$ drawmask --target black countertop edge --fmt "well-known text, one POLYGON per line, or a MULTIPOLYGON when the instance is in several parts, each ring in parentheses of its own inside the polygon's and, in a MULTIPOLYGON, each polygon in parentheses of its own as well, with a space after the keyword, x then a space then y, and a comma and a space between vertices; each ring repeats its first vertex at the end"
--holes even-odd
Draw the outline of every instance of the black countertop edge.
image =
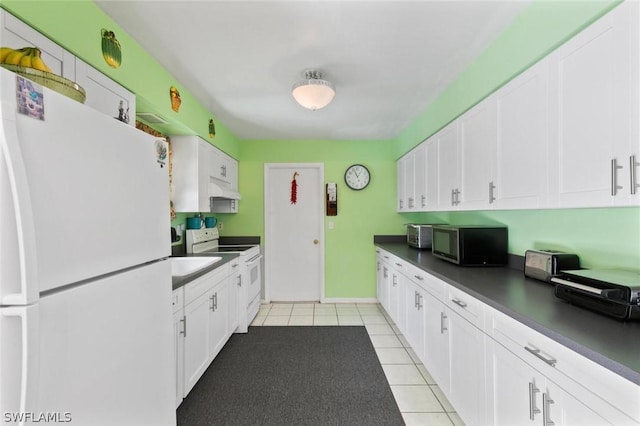
POLYGON ((409 247, 404 243, 376 243, 377 246, 405 260, 499 311, 634 383, 640 386, 640 321, 619 321, 606 316, 568 303, 556 297, 552 285, 525 277, 521 270, 508 267, 462 267, 436 258, 428 251, 422 251, 409 247))
POLYGON ((202 254, 188 254, 180 256, 171 256, 174 257, 209 257, 213 256, 222 257, 221 260, 198 271, 188 275, 177 277, 172 277, 172 291, 180 288, 192 281, 221 266, 240 256, 236 253, 204 253, 202 254))
POLYGON ((405 243, 406 245, 407 239, 406 235, 374 235, 374 236, 373 240, 374 244, 393 243, 405 243))
POLYGON ((260 245, 260 236, 220 236, 219 239, 219 245, 260 245))

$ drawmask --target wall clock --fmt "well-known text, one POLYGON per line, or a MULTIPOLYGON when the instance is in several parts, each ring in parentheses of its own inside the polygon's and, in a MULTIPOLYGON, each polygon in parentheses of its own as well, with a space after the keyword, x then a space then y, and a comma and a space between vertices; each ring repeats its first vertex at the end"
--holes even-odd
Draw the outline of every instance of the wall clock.
POLYGON ((348 167, 345 173, 345 182, 350 189, 357 190, 361 190, 367 187, 370 182, 370 173, 368 169, 363 165, 359 164, 355 164, 348 167))

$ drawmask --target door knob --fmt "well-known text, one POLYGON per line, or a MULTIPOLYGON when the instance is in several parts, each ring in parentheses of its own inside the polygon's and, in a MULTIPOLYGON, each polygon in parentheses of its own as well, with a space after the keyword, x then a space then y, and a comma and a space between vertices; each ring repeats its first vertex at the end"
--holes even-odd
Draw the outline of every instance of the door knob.
POLYGON ((316 245, 320 242, 319 241, 318 239, 314 239, 313 241, 314 245, 316 245))

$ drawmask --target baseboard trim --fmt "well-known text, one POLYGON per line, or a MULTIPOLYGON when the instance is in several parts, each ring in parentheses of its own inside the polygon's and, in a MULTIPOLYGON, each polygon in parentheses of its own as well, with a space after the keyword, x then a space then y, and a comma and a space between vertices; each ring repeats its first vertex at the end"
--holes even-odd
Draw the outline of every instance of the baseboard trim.
POLYGON ((320 303, 337 303, 335 304, 344 303, 354 303, 369 304, 378 303, 377 298, 325 298, 320 303))

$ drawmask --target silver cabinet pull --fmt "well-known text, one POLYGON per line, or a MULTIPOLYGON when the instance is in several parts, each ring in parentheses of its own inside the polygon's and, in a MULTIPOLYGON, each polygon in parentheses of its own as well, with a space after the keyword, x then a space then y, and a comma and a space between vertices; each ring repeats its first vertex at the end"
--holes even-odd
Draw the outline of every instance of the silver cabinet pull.
POLYGON ((418 292, 416 291, 414 291, 414 306, 417 310, 418 306, 418 292))
POLYGON ((395 262, 395 265, 401 268, 404 266, 400 263, 396 262, 395 262))
POLYGON ((446 322, 447 317, 444 312, 441 312, 441 334, 445 334, 444 333, 447 329, 445 325, 445 320, 446 322))
POLYGON ((421 207, 426 207, 426 197, 425 195, 421 195, 421 207))
POLYGON ((423 308, 423 304, 422 303, 423 297, 422 295, 418 293, 418 304, 417 309, 419 310, 423 308))
POLYGON ((414 199, 413 197, 409 197, 408 200, 408 208, 413 208, 414 206, 414 199))
POLYGON ((183 325, 183 327, 179 334, 182 334, 186 339, 187 333, 187 318, 185 314, 182 319, 180 321, 183 325))
POLYGON ((403 200, 399 200, 399 209, 403 209, 403 200))
POLYGON ((467 307, 467 304, 464 302, 454 298, 453 300, 452 298, 452 302, 459 306, 463 308, 463 309, 467 307))
POLYGON ((454 206, 456 205, 455 198, 456 193, 454 192, 457 190, 453 189, 451 191, 451 205, 454 206))
POLYGON ((215 311, 215 301, 214 303, 215 298, 215 294, 211 296, 210 297, 210 307, 209 307, 211 311, 215 311))
POLYGON ((214 295, 214 311, 217 310, 217 304, 218 300, 217 295, 217 291, 214 295))
POLYGON ((540 349, 531 348, 527 346, 524 346, 524 349, 549 365, 553 367, 554 367, 557 362, 557 360, 553 358, 547 358, 541 355, 540 350, 540 349))
POLYGON ((494 191, 496 187, 493 182, 489 182, 489 204, 492 204, 496 199, 494 195, 494 191))
POLYGON ((555 423, 549 418, 550 414, 550 404, 553 404, 554 402, 548 395, 547 393, 543 393, 543 426, 553 426, 555 423))
POLYGON ((637 174, 636 169, 640 166, 640 162, 636 161, 635 155, 630 155, 630 185, 631 183, 630 190, 631 194, 634 195, 637 193, 637 189, 640 188, 640 184, 637 181, 637 174))
POLYGON ((383 277, 386 278, 388 278, 388 270, 385 266, 383 272, 383 277))
POLYGON ((615 158, 611 160, 611 195, 616 197, 618 190, 623 189, 623 187, 617 184, 617 170, 621 169, 624 167, 618 165, 617 162, 617 158, 616 160, 615 158))
POLYGON ((535 419, 535 414, 536 414, 540 413, 540 409, 536 408, 535 403, 535 394, 539 392, 539 389, 535 387, 534 383, 533 382, 529 382, 529 408, 530 420, 534 421, 535 419))
POLYGON ((461 204, 460 203, 460 190, 456 188, 455 191, 455 205, 461 204))
POLYGON ((415 278, 421 281, 425 280, 424 279, 423 277, 418 275, 414 275, 415 278))
POLYGON ((395 288, 397 285, 397 275, 395 274, 393 274, 392 284, 395 288))
POLYGON ((242 285, 242 276, 240 275, 238 275, 238 280, 237 284, 240 288, 242 285))

